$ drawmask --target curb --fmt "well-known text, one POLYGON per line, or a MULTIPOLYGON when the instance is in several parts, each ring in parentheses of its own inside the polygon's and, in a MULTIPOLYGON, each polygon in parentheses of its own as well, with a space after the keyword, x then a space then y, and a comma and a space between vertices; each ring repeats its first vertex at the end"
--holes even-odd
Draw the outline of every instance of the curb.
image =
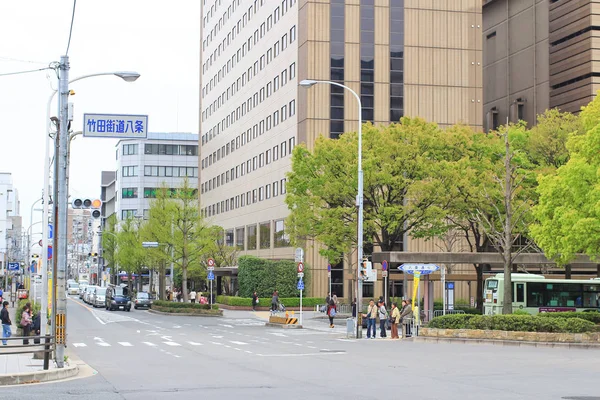
POLYGON ((272 323, 267 322, 265 325, 267 327, 271 327, 283 329, 301 329, 303 328, 302 325, 294 324, 296 325, 286 324, 282 324, 272 323))
POLYGON ((488 339, 477 339, 455 338, 443 338, 419 336, 412 338, 414 342, 445 343, 476 344, 484 344, 500 346, 509 346, 518 347, 522 346, 531 347, 570 348, 568 349, 587 349, 600 350, 600 344, 578 343, 543 342, 519 341, 488 339))
POLYGON ((44 370, 40 371, 12 374, 0 375, 0 386, 28 384, 47 382, 67 379, 78 375, 79 371, 79 365, 75 365, 60 369, 53 369, 45 371, 44 370))
POLYGON ((180 316, 185 316, 206 317, 220 317, 224 316, 222 314, 222 310, 218 310, 221 311, 220 315, 210 314, 189 313, 174 313, 164 312, 153 309, 149 309, 148 312, 159 315, 180 316))

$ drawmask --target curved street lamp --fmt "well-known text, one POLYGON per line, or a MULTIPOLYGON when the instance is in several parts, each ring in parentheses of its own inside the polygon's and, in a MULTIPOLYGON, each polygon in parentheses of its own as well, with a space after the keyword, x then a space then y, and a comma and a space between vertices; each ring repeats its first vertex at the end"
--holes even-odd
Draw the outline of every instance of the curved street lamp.
MULTIPOLYGON (((49 97, 47 104, 45 125, 46 123, 46 137, 44 163, 44 182, 43 199, 44 203, 43 212, 43 221, 47 221, 42 226, 42 259, 41 263, 42 271, 42 293, 41 316, 41 321, 46 321, 47 317, 48 301, 48 275, 47 271, 48 265, 48 210, 50 191, 49 185, 50 181, 49 174, 50 162, 49 158, 50 154, 50 118, 52 101, 58 90, 54 89, 49 97)), ((84 75, 70 80, 68 84, 81 80, 92 77, 112 75, 116 76, 127 82, 133 82, 139 78, 140 74, 136 72, 124 71, 116 71, 114 72, 107 72, 84 75)), ((41 324, 40 335, 46 335, 46 324, 41 324)), ((53 252, 56 253, 56 248, 53 252)))

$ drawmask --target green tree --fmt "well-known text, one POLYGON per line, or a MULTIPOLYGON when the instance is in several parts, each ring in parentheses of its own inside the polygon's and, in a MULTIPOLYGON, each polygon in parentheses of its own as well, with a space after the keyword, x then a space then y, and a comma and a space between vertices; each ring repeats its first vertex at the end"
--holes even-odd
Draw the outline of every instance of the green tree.
MULTIPOLYGON (((373 244, 385 251, 395 250, 406 232, 417 232, 428 225, 428 221, 437 218, 443 209, 442 199, 439 156, 444 152, 444 138, 438 126, 416 118, 403 118, 401 122, 385 126, 374 126, 368 122, 363 128, 364 214, 365 238, 372 238, 373 244)), ((288 176, 286 203, 291 212, 287 220, 288 231, 294 244, 306 239, 315 239, 326 245, 319 253, 333 261, 339 261, 344 253, 350 252, 356 242, 357 146, 357 134, 351 131, 334 140, 322 137, 318 138, 312 152, 302 145, 295 147, 292 158, 292 169, 288 176)))
MULTIPOLYGON (((121 223, 120 229, 117 236, 117 254, 116 259, 121 269, 128 273, 128 287, 131 294, 132 288, 133 273, 137 273, 141 275, 142 269, 145 266, 147 258, 147 253, 146 249, 142 247, 142 240, 140 232, 141 221, 137 218, 129 217, 121 223)), ((141 291, 141 279, 139 279, 140 286, 141 291)))
POLYGON ((116 214, 112 214, 107 218, 105 228, 102 235, 102 258, 106 261, 109 268, 111 269, 113 277, 113 283, 117 284, 118 277, 117 254, 118 234, 117 229, 118 223, 116 214))
POLYGON ((539 201, 533 212, 536 220, 531 229, 532 236, 548 257, 564 266, 579 253, 584 253, 595 260, 600 252, 600 243, 597 239, 600 232, 600 180, 598 172, 600 167, 600 100, 597 96, 580 114, 581 131, 586 133, 574 132, 570 134, 567 144, 569 159, 565 165, 559 167, 554 174, 539 177, 538 195, 539 201))
POLYGON ((159 286, 158 295, 161 300, 166 299, 166 269, 172 258, 172 239, 174 212, 174 202, 171 196, 171 191, 164 185, 157 190, 155 199, 151 200, 148 215, 148 219, 143 226, 141 234, 143 241, 158 242, 159 244, 158 248, 146 248, 149 264, 157 267, 159 276, 159 286))

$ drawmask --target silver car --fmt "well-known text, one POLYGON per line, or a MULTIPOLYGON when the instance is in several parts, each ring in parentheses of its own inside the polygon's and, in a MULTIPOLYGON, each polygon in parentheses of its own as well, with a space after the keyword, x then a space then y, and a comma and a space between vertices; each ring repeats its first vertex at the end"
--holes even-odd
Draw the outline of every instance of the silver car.
POLYGON ((88 286, 85 291, 83 299, 84 301, 85 302, 89 304, 91 302, 92 296, 95 290, 95 286, 88 286))
POLYGON ((105 302, 106 288, 100 287, 95 287, 90 304, 94 307, 101 307, 105 306, 105 302))

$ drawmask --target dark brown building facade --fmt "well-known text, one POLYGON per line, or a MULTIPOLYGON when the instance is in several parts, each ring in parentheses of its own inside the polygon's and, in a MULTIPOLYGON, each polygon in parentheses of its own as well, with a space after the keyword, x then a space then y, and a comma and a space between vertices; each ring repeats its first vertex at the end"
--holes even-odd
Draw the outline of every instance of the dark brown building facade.
POLYGON ((600 46, 600 35, 597 21, 600 21, 600 0, 483 0, 483 28, 484 130, 490 130, 507 121, 526 120, 530 126, 536 123, 536 116, 549 108, 558 108, 563 111, 577 112, 593 98, 600 82, 600 63, 593 58, 600 46))

